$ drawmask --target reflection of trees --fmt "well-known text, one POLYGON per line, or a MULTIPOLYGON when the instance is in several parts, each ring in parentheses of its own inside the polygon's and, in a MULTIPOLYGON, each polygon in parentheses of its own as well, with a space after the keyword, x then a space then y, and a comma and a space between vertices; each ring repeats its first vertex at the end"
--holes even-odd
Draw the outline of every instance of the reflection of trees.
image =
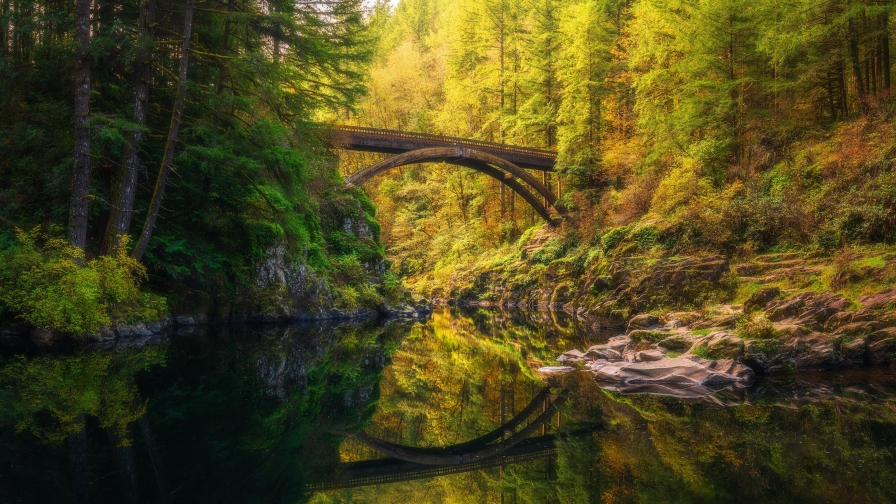
MULTIPOLYGON (((891 378, 888 397, 884 401, 868 394, 855 394, 856 388, 834 376, 816 377, 831 383, 802 383, 811 390, 789 388, 762 391, 733 407, 722 407, 702 402, 690 402, 655 396, 625 396, 605 391, 596 396, 606 427, 595 434, 599 449, 590 462, 595 481, 593 499, 612 502, 892 502, 896 494, 896 428, 896 413, 890 401, 896 391, 891 378), (809 394, 809 401, 795 399, 809 394)), ((858 383, 879 392, 884 387, 863 377, 858 383)))
POLYGON ((355 430, 371 415, 383 366, 404 331, 396 327, 360 326, 229 330, 175 336, 167 346, 79 355, 5 359, 0 394, 0 463, 15 470, 0 472, 0 486, 12 501, 43 502, 80 500, 89 496, 92 502, 301 502, 303 482, 335 464, 340 437, 327 433, 333 429, 355 430))
MULTIPOLYGON (((454 311, 441 310, 435 313, 430 324, 414 328, 396 351, 380 385, 379 408, 364 431, 383 440, 415 446, 443 446, 457 444, 480 436, 511 419, 544 387, 543 381, 532 372, 533 359, 555 354, 552 344, 566 345, 565 340, 553 332, 553 340, 546 339, 545 326, 531 320, 525 323, 513 320, 509 314, 494 310, 454 311)), ((543 502, 552 500, 560 469, 554 461, 539 459, 512 465, 431 479, 352 489, 340 494, 371 502, 399 502, 403 501, 440 502, 495 501, 503 496, 511 502, 543 502)), ((358 443, 350 441, 343 444, 341 452, 344 461, 369 459, 378 455, 358 443)), ((342 502, 335 492, 315 496, 315 502, 342 502)), ((570 408, 564 407, 564 415, 576 416, 570 408)))
MULTIPOLYGON (((131 424, 145 420, 145 404, 139 397, 135 383, 136 373, 164 363, 164 350, 156 346, 110 352, 88 352, 72 355, 47 355, 30 358, 19 356, 5 359, 0 366, 0 408, 3 418, 14 424, 16 432, 39 439, 42 443, 61 451, 64 440, 68 440, 67 447, 72 483, 71 487, 77 502, 88 501, 91 475, 87 421, 95 422, 107 432, 111 451, 127 502, 136 501, 136 481, 131 424)), ((8 489, 22 489, 34 478, 28 473, 8 489)), ((20 443, 21 436, 13 441, 20 443)))
POLYGON ((96 418, 101 427, 115 430, 123 439, 128 425, 145 414, 145 404, 139 400, 134 380, 136 372, 147 370, 150 366, 164 363, 164 353, 160 347, 152 346, 115 352, 92 352, 68 356, 13 357, 5 360, 0 371, 0 402, 16 415, 16 430, 28 432, 50 443, 58 443, 81 430, 85 416, 96 418))

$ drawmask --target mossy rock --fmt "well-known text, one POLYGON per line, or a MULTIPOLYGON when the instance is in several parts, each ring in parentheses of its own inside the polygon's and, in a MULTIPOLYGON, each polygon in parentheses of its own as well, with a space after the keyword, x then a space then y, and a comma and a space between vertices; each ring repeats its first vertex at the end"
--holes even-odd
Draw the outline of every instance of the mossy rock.
POLYGON ((664 331, 638 330, 633 330, 628 335, 632 341, 646 341, 656 343, 666 339, 673 335, 673 333, 664 331))

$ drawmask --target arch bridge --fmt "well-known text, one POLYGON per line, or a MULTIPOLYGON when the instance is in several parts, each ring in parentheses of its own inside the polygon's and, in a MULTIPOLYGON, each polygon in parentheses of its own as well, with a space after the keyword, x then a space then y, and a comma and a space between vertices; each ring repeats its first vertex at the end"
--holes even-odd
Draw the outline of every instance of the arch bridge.
POLYGON ((386 153, 394 156, 367 167, 346 178, 346 185, 360 186, 377 175, 400 166, 422 163, 443 162, 472 169, 492 177, 520 196, 535 209, 540 216, 549 222, 562 216, 566 211, 557 202, 557 197, 546 182, 545 173, 555 171, 556 153, 549 151, 454 137, 353 126, 335 126, 333 134, 333 143, 339 148, 356 151, 386 153), (543 173, 541 182, 526 169, 537 170, 543 173))

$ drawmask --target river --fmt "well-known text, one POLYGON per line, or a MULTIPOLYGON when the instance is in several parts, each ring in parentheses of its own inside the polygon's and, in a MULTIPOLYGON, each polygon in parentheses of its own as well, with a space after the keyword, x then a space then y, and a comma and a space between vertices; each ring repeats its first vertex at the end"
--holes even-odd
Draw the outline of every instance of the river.
POLYGON ((547 384, 534 370, 563 351, 606 341, 610 334, 587 334, 572 320, 557 314, 441 309, 426 321, 186 328, 157 339, 123 341, 111 348, 71 351, 4 350, 0 364, 0 502, 140 502, 200 503, 487 502, 499 503, 658 502, 893 502, 896 496, 896 371, 885 368, 758 379, 752 386, 685 400, 661 395, 627 394, 600 388, 586 373, 572 373, 547 384), (394 450, 409 461, 390 458, 370 445, 394 450), (514 426, 511 419, 525 411, 532 412, 514 426))

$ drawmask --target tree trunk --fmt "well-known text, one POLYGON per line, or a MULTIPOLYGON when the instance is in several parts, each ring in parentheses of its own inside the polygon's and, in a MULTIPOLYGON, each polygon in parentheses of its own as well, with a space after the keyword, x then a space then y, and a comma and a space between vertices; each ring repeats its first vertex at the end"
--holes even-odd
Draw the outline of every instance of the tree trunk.
POLYGON ((858 40, 853 20, 849 18, 848 25, 848 29, 850 52, 852 63, 856 89, 859 105, 860 114, 865 115, 868 113, 868 105, 865 90, 865 84, 863 81, 862 71, 859 56, 858 40))
POLYGON ((134 251, 133 255, 137 260, 141 259, 151 238, 164 196, 169 171, 170 171, 182 117, 190 48, 190 40, 192 36, 192 27, 194 0, 188 0, 185 12, 185 18, 184 39, 180 63, 180 72, 175 104, 171 120, 166 146, 164 153, 147 218, 134 251))
POLYGON ((140 165, 139 150, 144 134, 141 128, 146 124, 149 89, 149 83, 151 79, 151 42, 156 0, 141 0, 138 24, 138 49, 135 60, 135 72, 133 121, 138 128, 130 133, 122 157, 122 167, 118 170, 113 186, 112 204, 102 249, 103 253, 115 253, 120 245, 121 237, 128 234, 133 216, 133 209, 140 165))
POLYGON ((163 504, 169 504, 171 500, 166 478, 160 455, 151 426, 147 418, 144 416, 139 419, 139 423, 149 452, 163 504))
POLYGON ((69 240, 72 245, 82 250, 86 248, 90 167, 90 131, 88 122, 91 79, 90 56, 89 50, 90 36, 91 0, 77 0, 75 40, 78 46, 76 55, 74 80, 75 88, 75 104, 74 113, 75 127, 74 162, 71 194, 69 228, 69 240))
POLYGON ((78 504, 84 504, 89 502, 90 493, 89 488, 89 463, 85 420, 83 414, 77 416, 76 423, 79 427, 78 431, 68 436, 69 456, 72 473, 72 480, 75 499, 78 504))
MULTIPOLYGON (((9 38, 9 28, 8 23, 3 23, 2 27, 0 27, 0 54, 5 56, 8 52, 9 38)), ((0 15, 5 19, 9 11, 9 4, 10 0, 3 0, 0 3, 0 15)))
POLYGON ((884 12, 883 17, 882 39, 881 43, 882 47, 882 62, 883 84, 885 90, 889 92, 891 80, 891 68, 888 29, 888 15, 884 12))
POLYGON ((135 504, 139 501, 139 496, 137 482, 136 466, 133 445, 133 437, 130 427, 126 430, 123 436, 115 426, 106 428, 109 439, 121 485, 124 496, 124 502, 135 504))

